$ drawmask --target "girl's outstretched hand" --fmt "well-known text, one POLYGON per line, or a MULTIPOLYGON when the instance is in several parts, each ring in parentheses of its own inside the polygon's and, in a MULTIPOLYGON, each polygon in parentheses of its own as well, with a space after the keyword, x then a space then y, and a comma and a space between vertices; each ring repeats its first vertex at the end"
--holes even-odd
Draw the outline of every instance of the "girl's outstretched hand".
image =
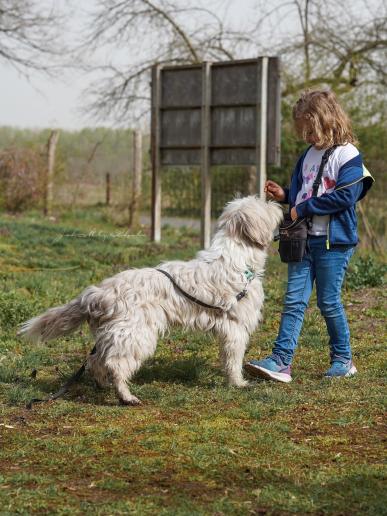
POLYGON ((264 190, 267 194, 269 198, 273 199, 280 202, 284 200, 285 198, 285 192, 283 188, 279 185, 273 181, 269 180, 267 181, 266 181, 264 190))

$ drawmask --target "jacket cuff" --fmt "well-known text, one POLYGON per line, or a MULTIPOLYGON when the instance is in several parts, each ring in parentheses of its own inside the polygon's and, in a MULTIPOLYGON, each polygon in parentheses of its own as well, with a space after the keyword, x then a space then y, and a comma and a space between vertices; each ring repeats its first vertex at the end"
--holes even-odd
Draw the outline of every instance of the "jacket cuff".
POLYGON ((308 214, 307 206, 307 202, 305 201, 295 206, 298 217, 302 218, 307 216, 308 214))
POLYGON ((283 201, 280 201, 280 204, 288 204, 289 202, 289 188, 286 187, 284 188, 283 189, 285 193, 285 197, 283 201))

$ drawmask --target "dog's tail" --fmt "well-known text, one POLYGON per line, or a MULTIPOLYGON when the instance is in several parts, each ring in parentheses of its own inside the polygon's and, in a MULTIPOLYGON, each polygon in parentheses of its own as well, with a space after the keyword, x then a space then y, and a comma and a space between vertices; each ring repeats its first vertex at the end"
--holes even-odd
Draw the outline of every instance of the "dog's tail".
POLYGON ((33 318, 21 324, 19 328, 18 335, 35 342, 46 341, 71 333, 81 325, 91 314, 99 303, 101 296, 102 289, 94 286, 90 286, 77 297, 65 305, 51 308, 41 315, 33 318))

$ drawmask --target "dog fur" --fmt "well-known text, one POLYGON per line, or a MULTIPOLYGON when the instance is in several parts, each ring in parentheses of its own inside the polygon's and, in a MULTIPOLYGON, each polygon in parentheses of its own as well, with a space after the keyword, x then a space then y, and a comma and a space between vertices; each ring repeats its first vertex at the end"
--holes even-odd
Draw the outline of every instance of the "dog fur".
POLYGON ((96 352, 88 357, 87 368, 99 384, 103 385, 112 380, 120 402, 129 406, 141 403, 130 391, 127 383, 144 362, 155 353, 158 337, 164 334, 169 327, 176 325, 216 334, 220 341, 220 358, 230 385, 241 387, 247 384, 242 375, 242 363, 250 335, 257 327, 260 320, 264 297, 262 281, 268 247, 273 237, 273 233, 282 218, 283 212, 278 204, 262 200, 255 196, 235 199, 228 203, 219 219, 217 229, 209 248, 201 251, 190 261, 172 261, 162 263, 159 267, 169 272, 178 284, 187 292, 204 302, 222 308, 215 310, 197 305, 178 292, 168 278, 154 268, 129 269, 103 281, 100 285, 87 287, 77 298, 62 306, 51 308, 43 314, 22 324, 19 334, 30 340, 45 341, 70 333, 87 320, 96 343, 96 352), (237 302, 236 295, 246 287, 245 269, 253 270, 256 277, 247 284, 248 295, 237 302))

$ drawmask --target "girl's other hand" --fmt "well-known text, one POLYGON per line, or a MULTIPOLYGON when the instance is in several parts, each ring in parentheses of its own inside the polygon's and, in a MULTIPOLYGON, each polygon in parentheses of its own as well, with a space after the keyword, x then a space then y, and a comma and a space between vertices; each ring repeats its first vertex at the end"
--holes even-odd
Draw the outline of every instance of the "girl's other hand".
POLYGON ((283 188, 279 185, 273 181, 269 180, 267 182, 266 180, 264 191, 267 193, 268 197, 277 201, 283 201, 285 198, 285 192, 283 188))
POLYGON ((291 210, 290 214, 291 218, 293 221, 297 219, 298 217, 297 210, 296 212, 296 207, 293 207, 291 210))

